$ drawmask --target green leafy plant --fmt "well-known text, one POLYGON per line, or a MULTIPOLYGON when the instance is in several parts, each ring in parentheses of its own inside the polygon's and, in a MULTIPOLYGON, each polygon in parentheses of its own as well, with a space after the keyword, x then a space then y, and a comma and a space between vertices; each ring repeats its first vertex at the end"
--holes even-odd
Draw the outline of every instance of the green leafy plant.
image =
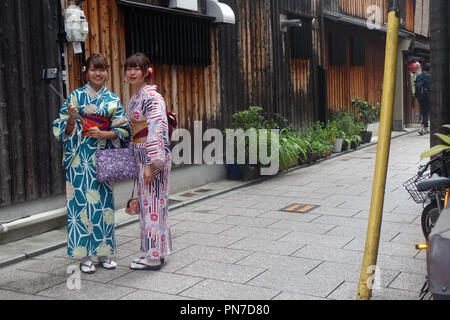
POLYGON ((233 114, 233 120, 231 126, 232 129, 242 129, 245 131, 252 128, 259 129, 263 128, 266 121, 262 113, 263 109, 258 106, 250 106, 249 109, 237 112, 238 113, 233 114))
MULTIPOLYGON (((438 137, 447 145, 439 145, 435 146, 429 150, 421 154, 421 158, 422 160, 429 157, 435 156, 446 150, 450 150, 450 136, 438 133, 439 134, 434 134, 438 137)), ((449 129, 450 129, 450 125, 445 125, 442 127, 449 129)))
POLYGON ((370 104, 366 101, 364 101, 358 98, 354 99, 352 99, 352 104, 356 109, 358 113, 359 119, 362 124, 364 124, 364 130, 362 131, 367 131, 369 124, 373 123, 379 116, 380 114, 381 109, 381 105, 379 102, 378 104, 374 106, 370 104))
POLYGON ((287 170, 292 167, 293 163, 298 163, 299 158, 302 156, 306 158, 306 148, 307 144, 299 137, 292 134, 286 129, 283 129, 280 134, 280 167, 282 171, 287 170))

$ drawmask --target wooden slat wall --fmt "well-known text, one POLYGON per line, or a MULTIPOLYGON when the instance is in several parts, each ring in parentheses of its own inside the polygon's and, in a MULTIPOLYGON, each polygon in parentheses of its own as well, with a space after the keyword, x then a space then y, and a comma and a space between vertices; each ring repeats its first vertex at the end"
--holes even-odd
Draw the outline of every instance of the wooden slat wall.
MULTIPOLYGON (((220 106, 218 61, 217 50, 217 28, 212 27, 210 32, 212 51, 212 65, 207 67, 197 66, 154 64, 154 78, 152 83, 157 85, 159 90, 165 98, 168 108, 178 114, 179 120, 179 127, 192 130, 194 126, 194 121, 203 121, 204 128, 216 127, 216 123, 220 117, 220 106)), ((116 4, 115 0, 88 0, 82 5, 90 28, 89 36, 85 44, 86 48, 86 58, 96 52, 104 54, 107 58, 110 65, 109 76, 107 87, 119 96, 126 107, 132 94, 131 89, 126 80, 123 68, 126 58, 125 23, 123 9, 116 4)), ((81 86, 81 55, 74 55, 70 43, 68 47, 69 92, 81 86)), ((149 1, 145 1, 150 4, 156 4, 149 1)))
POLYGON ((416 2, 415 13, 414 21, 415 19, 414 31, 416 34, 421 35, 427 37, 429 36, 429 28, 430 6, 430 0, 415 0, 416 2))
POLYGON ((57 117, 61 100, 62 84, 61 79, 42 81, 42 70, 49 68, 60 68, 61 64, 60 48, 58 42, 59 22, 58 3, 54 0, 29 1, 19 0, 5 0, 0 3, 0 128, 0 206, 41 198, 64 192, 64 174, 61 167, 62 152, 52 133, 51 123, 57 117))
POLYGON ((356 0, 351 1, 345 0, 324 0, 324 9, 327 11, 339 13, 364 20, 366 20, 369 18, 368 9, 369 6, 379 6, 380 10, 383 15, 383 21, 387 21, 388 0, 356 0))
POLYGON ((348 27, 337 24, 331 23, 327 25, 327 34, 331 31, 344 34, 348 37, 347 46, 347 62, 346 66, 333 66, 329 65, 328 52, 328 36, 325 45, 326 63, 328 71, 328 101, 330 114, 334 110, 338 111, 355 112, 351 107, 351 100, 354 98, 359 98, 373 104, 381 102, 382 96, 382 90, 381 86, 383 82, 385 43, 378 32, 357 31, 348 27), (366 67, 358 67, 350 66, 350 36, 352 33, 366 40, 366 67))
POLYGON ((233 9, 236 15, 236 26, 219 26, 219 46, 221 82, 221 104, 224 116, 223 126, 229 125, 233 113, 253 105, 260 105, 269 113, 279 113, 288 118, 297 125, 312 121, 317 118, 314 96, 314 73, 317 68, 319 56, 318 30, 314 29, 313 34, 313 59, 305 61, 291 59, 291 39, 288 33, 280 32, 280 13, 311 15, 315 13, 316 7, 315 1, 274 0, 222 0, 233 9))

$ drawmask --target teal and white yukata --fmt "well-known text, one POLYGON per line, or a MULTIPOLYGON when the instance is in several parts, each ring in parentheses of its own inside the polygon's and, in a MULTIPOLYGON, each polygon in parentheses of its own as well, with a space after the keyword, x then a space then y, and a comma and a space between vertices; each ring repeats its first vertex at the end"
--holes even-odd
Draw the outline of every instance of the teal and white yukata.
POLYGON ((53 132, 58 141, 62 144, 64 152, 62 164, 66 174, 66 186, 68 225, 68 256, 73 257, 98 256, 109 256, 116 253, 114 229, 115 218, 114 213, 114 199, 111 184, 96 182, 96 161, 95 152, 100 149, 120 147, 120 140, 127 141, 130 134, 128 120, 124 109, 119 98, 104 87, 97 93, 88 83, 85 86, 74 91, 61 108, 59 118, 53 122, 53 132), (113 131, 117 134, 118 139, 111 141, 91 137, 86 135, 86 126, 83 133, 83 123, 78 116, 74 129, 69 135, 65 134, 66 125, 70 115, 67 108, 68 103, 78 106, 80 116, 89 121, 100 121, 98 127, 102 130, 113 131), (107 120, 106 122, 97 119, 107 120))

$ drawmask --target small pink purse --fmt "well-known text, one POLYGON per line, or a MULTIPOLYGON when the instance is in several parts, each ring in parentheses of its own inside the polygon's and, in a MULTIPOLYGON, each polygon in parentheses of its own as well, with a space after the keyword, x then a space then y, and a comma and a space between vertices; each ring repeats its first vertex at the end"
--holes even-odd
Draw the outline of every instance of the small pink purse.
POLYGON ((125 212, 130 215, 138 215, 140 212, 140 210, 138 198, 134 198, 134 192, 136 181, 135 179, 133 186, 133 189, 131 198, 128 200, 125 212))

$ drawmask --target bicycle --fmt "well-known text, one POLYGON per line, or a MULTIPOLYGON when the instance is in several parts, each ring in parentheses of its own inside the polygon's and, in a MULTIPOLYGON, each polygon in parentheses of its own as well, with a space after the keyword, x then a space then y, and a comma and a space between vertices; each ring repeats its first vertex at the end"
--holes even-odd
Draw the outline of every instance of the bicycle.
POLYGON ((412 178, 406 181, 403 185, 415 202, 422 205, 424 208, 421 215, 421 224, 423 233, 426 239, 434 227, 445 204, 448 199, 448 194, 447 190, 436 190, 436 188, 424 189, 418 190, 418 184, 436 175, 440 177, 447 178, 449 177, 450 162, 450 151, 444 151, 424 165, 419 166, 418 174, 412 178), (430 173, 426 174, 425 173, 431 168, 430 173))
POLYGON ((436 221, 431 226, 430 233, 427 237, 427 244, 415 246, 418 250, 427 249, 427 277, 426 282, 421 291, 421 296, 423 300, 429 292, 435 300, 450 300, 450 239, 448 235, 450 228, 450 207, 448 207, 450 192, 450 178, 441 177, 435 173, 431 178, 420 182, 416 185, 419 192, 430 192, 434 194, 438 207, 438 212, 436 221), (444 200, 443 205, 440 204, 442 199, 444 193, 444 200))

